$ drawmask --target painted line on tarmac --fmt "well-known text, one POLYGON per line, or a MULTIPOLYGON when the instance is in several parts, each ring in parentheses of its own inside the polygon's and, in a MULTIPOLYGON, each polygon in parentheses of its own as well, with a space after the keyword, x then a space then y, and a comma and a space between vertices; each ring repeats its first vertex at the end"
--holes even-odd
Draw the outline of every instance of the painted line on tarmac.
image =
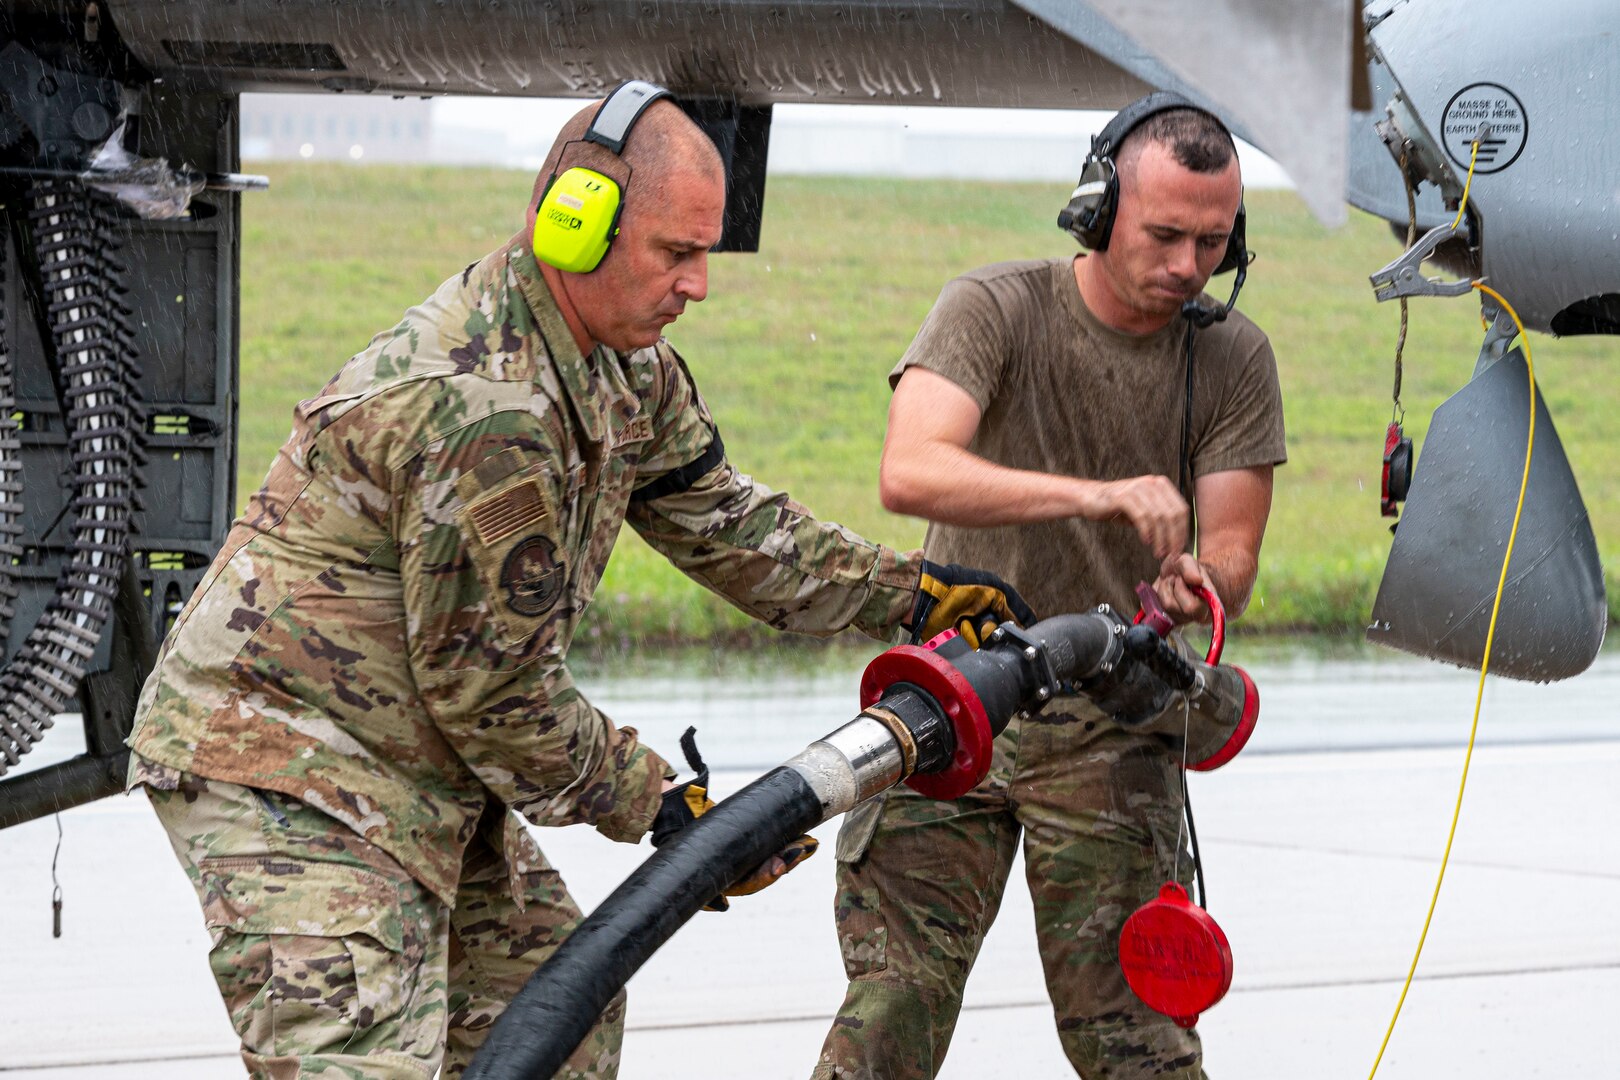
MULTIPOLYGON (((1223 847, 1240 847, 1320 855, 1338 856, 1385 861, 1397 861, 1438 866, 1439 856, 1432 854, 1398 853, 1237 838, 1214 836, 1205 839, 1207 845, 1223 847)), ((1473 859, 1453 858, 1449 866, 1542 874, 1553 876, 1605 880, 1620 880, 1620 869, 1606 872, 1598 869, 1567 869, 1473 859)))
MULTIPOLYGON (((1532 975, 1564 974, 1580 972, 1613 971, 1620 972, 1620 960, 1606 962, 1500 969, 1420 975, 1414 979, 1414 983, 1444 982, 1532 975)), ((832 1014, 813 1014, 674 1022, 626 1023, 626 1032, 673 1031, 706 1028, 746 1027, 810 1022, 831 1023, 832 1014)), ((1282 991, 1313 990, 1360 986, 1400 986, 1404 981, 1404 975, 1392 975, 1293 982, 1255 983, 1232 987, 1229 993, 1233 995, 1282 991)), ((1050 1009, 1050 1001, 1044 997, 1038 999, 984 1003, 963 1003, 961 1012, 993 1011, 1032 1008, 1050 1009)))
POLYGON ((16 1071, 40 1071, 62 1069, 76 1069, 90 1067, 111 1067, 184 1061, 203 1061, 215 1059, 229 1061, 235 1065, 240 1065, 240 1054, 234 1049, 225 1050, 215 1049, 194 1049, 177 1052, 128 1053, 124 1055, 72 1060, 54 1060, 0 1064, 0 1073, 16 1071))

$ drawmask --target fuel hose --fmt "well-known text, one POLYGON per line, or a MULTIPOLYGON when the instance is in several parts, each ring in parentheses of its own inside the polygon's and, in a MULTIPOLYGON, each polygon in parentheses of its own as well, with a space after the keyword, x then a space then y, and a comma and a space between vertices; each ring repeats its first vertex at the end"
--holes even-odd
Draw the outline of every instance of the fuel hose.
MULTIPOLYGON (((701 816, 642 863, 541 965, 500 1016, 465 1074, 467 1080, 549 1080, 566 1061, 629 978, 708 901, 810 828, 903 781, 934 798, 956 798, 981 782, 989 769, 991 741, 1015 715, 1036 710, 1074 684, 1108 688, 1128 676, 1122 703, 1141 699, 1158 708, 1171 690, 1124 647, 1127 624, 1105 606, 1094 612, 1053 617, 1026 629, 1003 623, 977 651, 957 639, 936 641, 933 648, 900 645, 875 658, 862 676, 862 713, 701 816)), ((1245 703, 1238 699, 1221 708, 1235 719, 1245 703)), ((1200 678, 1200 687, 1235 685, 1200 678)))
POLYGON ((551 1077, 580 1043, 623 985, 689 918, 734 881, 823 819, 820 800, 803 777, 788 766, 780 766, 718 805, 649 858, 575 930, 505 1009, 466 1076, 473 1077, 551 1077))

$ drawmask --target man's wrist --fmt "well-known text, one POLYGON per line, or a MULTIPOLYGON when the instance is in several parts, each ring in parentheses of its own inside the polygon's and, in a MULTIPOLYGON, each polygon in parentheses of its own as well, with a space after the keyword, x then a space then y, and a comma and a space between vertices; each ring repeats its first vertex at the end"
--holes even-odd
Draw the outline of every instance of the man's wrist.
POLYGON ((1097 509, 1097 493, 1100 485, 1097 481, 1075 477, 1069 477, 1068 494, 1070 512, 1068 516, 1085 518, 1089 520, 1095 520, 1097 509))
POLYGON ((597 831, 617 842, 636 843, 650 830, 654 819, 662 804, 663 792, 674 776, 674 771, 664 759, 644 744, 638 743, 629 753, 623 768, 618 770, 614 782, 614 795, 609 808, 592 821, 597 831))
POLYGON ((1199 560, 1199 564, 1209 585, 1220 599, 1227 618, 1234 618, 1242 612, 1249 600, 1255 578, 1255 569, 1244 570, 1227 565, 1227 560, 1217 556, 1209 561, 1199 560))

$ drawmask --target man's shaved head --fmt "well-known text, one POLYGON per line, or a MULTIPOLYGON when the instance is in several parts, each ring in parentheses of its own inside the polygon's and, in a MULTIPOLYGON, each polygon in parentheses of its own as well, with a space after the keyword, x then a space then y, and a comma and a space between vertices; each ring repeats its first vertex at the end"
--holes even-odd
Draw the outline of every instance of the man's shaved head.
POLYGON ((616 157, 604 147, 581 142, 602 102, 597 100, 582 108, 563 126, 536 178, 529 208, 531 219, 551 177, 562 167, 584 166, 613 178, 625 191, 625 214, 632 215, 644 205, 661 205, 671 179, 679 174, 694 173, 723 181, 724 167, 714 143, 681 108, 665 97, 649 106, 632 127, 622 154, 616 157))
POLYGON ((621 352, 652 346, 690 303, 702 301, 707 293, 707 255, 721 239, 725 201, 725 174, 720 155, 710 138, 672 100, 661 99, 648 106, 631 129, 621 156, 602 146, 581 141, 601 103, 589 104, 564 125, 538 175, 528 210, 528 234, 532 238, 537 208, 552 174, 573 167, 589 168, 615 180, 624 192, 623 209, 610 248, 594 269, 579 273, 565 272, 543 262, 540 268, 583 352, 597 342, 621 352))

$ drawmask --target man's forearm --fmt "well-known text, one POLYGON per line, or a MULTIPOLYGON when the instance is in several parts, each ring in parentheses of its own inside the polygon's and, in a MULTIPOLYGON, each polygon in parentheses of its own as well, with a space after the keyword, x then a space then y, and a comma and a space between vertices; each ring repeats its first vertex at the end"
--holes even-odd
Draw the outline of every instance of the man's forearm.
POLYGON ((943 524, 982 527, 1039 522, 1074 516, 1080 512, 1080 490, 1085 481, 1059 475, 1012 468, 993 463, 961 447, 936 440, 904 455, 887 450, 881 476, 881 495, 886 509, 943 524))
POLYGON ((1207 554, 1200 552, 1197 559, 1221 601, 1227 618, 1236 618, 1246 609, 1257 574, 1257 557, 1246 550, 1228 549, 1207 554))
POLYGON ((1272 467, 1268 465, 1212 472, 1198 478, 1196 488, 1199 517, 1197 561, 1211 579, 1229 617, 1237 617, 1248 604, 1258 568, 1258 561, 1271 503, 1272 467))
POLYGON ((913 611, 921 567, 920 552, 902 552, 862 538, 839 525, 819 519, 784 493, 771 491, 727 463, 712 470, 684 491, 630 504, 625 520, 647 543, 685 573, 747 613, 779 629, 826 636, 851 626, 884 641, 913 611))

